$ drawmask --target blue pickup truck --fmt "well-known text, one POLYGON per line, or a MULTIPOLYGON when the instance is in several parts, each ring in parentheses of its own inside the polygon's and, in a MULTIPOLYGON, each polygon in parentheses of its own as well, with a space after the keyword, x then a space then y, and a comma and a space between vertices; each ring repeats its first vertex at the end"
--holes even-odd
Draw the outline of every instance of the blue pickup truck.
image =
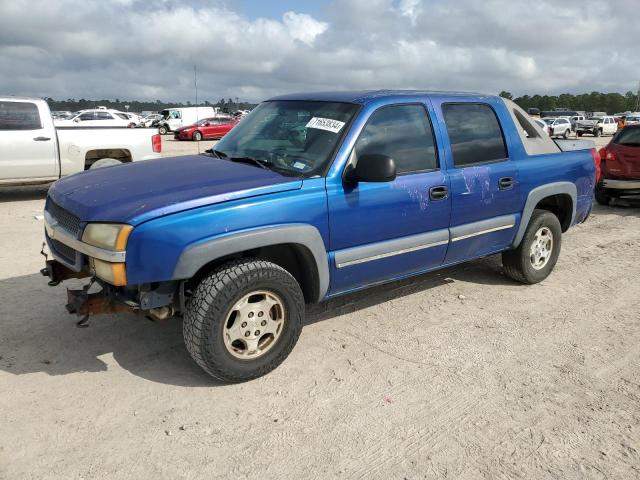
POLYGON ((208 152, 201 155, 169 158, 92 170, 61 179, 50 188, 45 207, 46 240, 51 256, 42 272, 53 285, 70 278, 91 278, 85 288, 67 291, 67 309, 82 318, 78 323, 85 326, 89 315, 130 310, 159 320, 182 315, 184 340, 190 355, 208 374, 226 382, 239 382, 262 376, 284 361, 297 341, 303 325, 306 304, 500 252, 506 275, 528 285, 544 280, 554 268, 560 252, 562 232, 586 219, 591 211, 596 169, 594 149, 563 150, 514 103, 493 95, 412 91, 368 91, 287 95, 266 100, 208 152))

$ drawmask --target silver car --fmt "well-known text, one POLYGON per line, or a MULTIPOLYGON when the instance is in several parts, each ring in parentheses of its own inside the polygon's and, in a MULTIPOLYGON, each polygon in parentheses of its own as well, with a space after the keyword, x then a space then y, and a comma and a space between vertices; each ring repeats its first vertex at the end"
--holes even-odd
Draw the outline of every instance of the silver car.
POLYGON ((557 136, 561 136, 565 138, 568 138, 571 132, 571 125, 570 121, 566 118, 560 118, 546 117, 542 119, 549 127, 549 135, 552 137, 557 136))

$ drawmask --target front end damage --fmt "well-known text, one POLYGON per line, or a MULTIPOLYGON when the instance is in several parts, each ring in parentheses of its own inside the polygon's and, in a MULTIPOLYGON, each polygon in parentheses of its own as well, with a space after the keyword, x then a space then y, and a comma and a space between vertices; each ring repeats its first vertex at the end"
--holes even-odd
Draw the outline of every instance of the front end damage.
POLYGON ((90 316, 126 312, 144 316, 153 320, 165 320, 173 316, 181 310, 182 286, 181 282, 164 282, 134 286, 116 287, 107 283, 85 271, 76 272, 56 260, 47 259, 45 266, 41 271, 42 275, 49 278, 48 286, 56 286, 67 280, 88 278, 89 282, 80 289, 67 288, 67 301, 66 308, 69 313, 77 315, 80 319, 77 323, 77 327, 86 327, 90 316))

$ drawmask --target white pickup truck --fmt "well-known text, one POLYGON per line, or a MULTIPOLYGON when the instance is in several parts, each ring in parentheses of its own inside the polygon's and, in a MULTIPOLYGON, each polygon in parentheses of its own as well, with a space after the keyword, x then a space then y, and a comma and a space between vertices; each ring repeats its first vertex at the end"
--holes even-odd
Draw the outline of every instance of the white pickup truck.
POLYGON ((18 97, 0 97, 0 186, 48 183, 66 175, 111 164, 159 158, 161 150, 161 137, 147 130, 115 127, 97 127, 89 128, 73 127, 65 128, 55 127, 47 103, 41 99, 18 97))

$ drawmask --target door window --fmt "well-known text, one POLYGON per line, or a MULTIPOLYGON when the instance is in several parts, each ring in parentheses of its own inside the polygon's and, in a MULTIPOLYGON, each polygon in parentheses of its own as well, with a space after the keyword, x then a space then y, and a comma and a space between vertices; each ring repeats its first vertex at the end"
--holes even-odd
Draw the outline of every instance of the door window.
POLYGON ((356 158, 364 154, 384 154, 394 159, 397 174, 437 169, 437 158, 432 127, 424 107, 416 104, 396 105, 379 108, 373 113, 357 141, 355 147, 356 158))
POLYGON ((36 104, 27 102, 0 101, 0 130, 32 130, 41 129, 42 125, 36 104))
POLYGON ((113 120, 113 118, 111 114, 107 112, 96 112, 96 120, 113 120))
POLYGON ((453 155, 454 165, 459 167, 507 159, 508 155, 501 128, 495 113, 492 108, 484 104, 467 104, 443 104, 443 112, 453 155))
POLYGON ((94 113, 95 112, 87 112, 80 115, 79 118, 82 121, 93 121, 95 116, 94 113))

